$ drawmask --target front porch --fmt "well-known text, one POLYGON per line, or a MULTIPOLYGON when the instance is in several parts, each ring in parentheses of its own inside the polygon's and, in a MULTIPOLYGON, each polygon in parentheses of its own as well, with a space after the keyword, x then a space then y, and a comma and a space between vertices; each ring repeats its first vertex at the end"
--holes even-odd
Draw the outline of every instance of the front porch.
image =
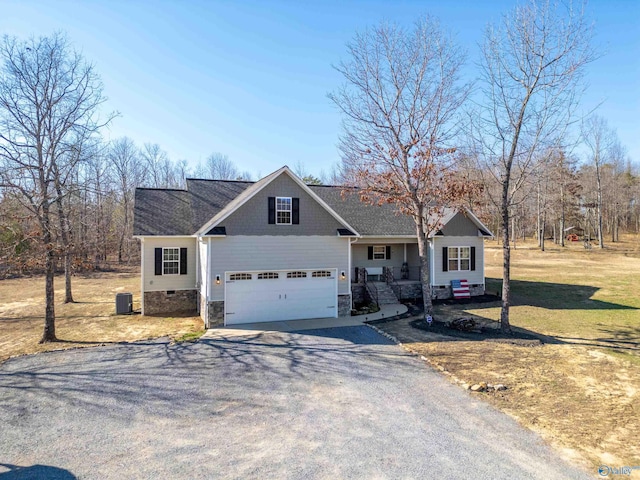
POLYGON ((420 276, 421 270, 419 266, 410 266, 406 265, 401 267, 388 266, 378 267, 355 267, 352 276, 352 295, 354 304, 366 302, 367 298, 377 304, 392 303, 403 300, 412 300, 421 298, 422 294, 420 276), (391 298, 391 292, 396 298, 391 298))

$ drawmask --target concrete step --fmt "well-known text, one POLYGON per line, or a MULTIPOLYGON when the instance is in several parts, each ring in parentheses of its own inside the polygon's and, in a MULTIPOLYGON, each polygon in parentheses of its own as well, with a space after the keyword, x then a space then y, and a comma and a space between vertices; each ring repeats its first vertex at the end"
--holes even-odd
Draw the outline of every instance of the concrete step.
POLYGON ((373 286, 377 292, 378 303, 381 305, 386 305, 395 304, 399 303, 398 299, 393 291, 390 286, 383 282, 372 282, 373 286))

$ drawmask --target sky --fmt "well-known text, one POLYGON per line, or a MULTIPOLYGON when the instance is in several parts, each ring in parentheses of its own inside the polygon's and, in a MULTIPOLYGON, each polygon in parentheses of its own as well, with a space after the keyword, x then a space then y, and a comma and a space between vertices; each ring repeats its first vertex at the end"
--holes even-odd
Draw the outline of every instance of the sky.
MULTIPOLYGON (((248 171, 258 178, 285 165, 302 165, 315 176, 328 171, 341 158, 337 148, 341 117, 326 95, 340 86, 343 79, 331 66, 346 58, 346 45, 357 32, 386 20, 408 26, 425 13, 436 17, 468 53, 467 71, 471 80, 476 75, 482 35, 488 23, 495 22, 516 5, 516 1, 492 0, 354 1, 196 1, 50 0, 46 1, 0 0, 0 34, 24 38, 64 31, 74 47, 93 63, 103 82, 106 97, 105 112, 118 111, 119 115, 102 134, 107 140, 128 136, 138 144, 157 143, 175 160, 186 159, 192 167, 215 151, 226 154, 241 171, 248 171)), ((615 129, 631 158, 640 163, 640 0, 592 0, 587 7, 596 32, 594 46, 604 55, 588 67, 587 76, 589 87, 581 103, 584 113, 595 109, 615 129)))

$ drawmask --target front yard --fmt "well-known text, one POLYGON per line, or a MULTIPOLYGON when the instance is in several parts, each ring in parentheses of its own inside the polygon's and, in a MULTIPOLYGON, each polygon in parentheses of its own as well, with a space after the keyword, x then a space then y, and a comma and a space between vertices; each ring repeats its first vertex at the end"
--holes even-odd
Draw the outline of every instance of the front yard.
MULTIPOLYGON (((520 346, 492 341, 473 341, 439 336, 413 328, 409 319, 377 325, 397 338, 409 349, 420 354, 469 385, 481 382, 507 385, 506 391, 477 394, 545 437, 569 458, 587 465, 594 473, 599 465, 620 466, 640 466, 640 312, 640 297, 637 293, 640 268, 639 239, 627 237, 626 242, 604 251, 589 250, 573 245, 563 249, 552 245, 543 253, 530 244, 512 251, 513 305, 511 312, 512 324, 526 331, 547 336, 542 346, 520 346)), ((438 306, 437 319, 442 320, 471 315, 485 319, 498 320, 499 304, 438 306)), ((488 283, 488 291, 500 290, 501 248, 492 242, 486 250, 488 283)), ((640 478, 640 470, 635 470, 631 478, 640 478)))
MULTIPOLYGON (((56 333, 61 342, 38 345, 44 325, 44 281, 42 277, 32 277, 0 281, 0 363, 12 356, 52 350, 89 346, 106 343, 128 342, 166 336, 177 339, 190 337, 203 331, 203 323, 199 317, 142 317, 138 315, 115 315, 115 295, 120 292, 131 292, 134 296, 134 310, 140 309, 140 278, 137 269, 122 269, 121 271, 84 274, 73 277, 74 299, 79 303, 67 304, 56 303, 56 333)), ((56 277, 56 299, 63 298, 64 277, 56 277)))

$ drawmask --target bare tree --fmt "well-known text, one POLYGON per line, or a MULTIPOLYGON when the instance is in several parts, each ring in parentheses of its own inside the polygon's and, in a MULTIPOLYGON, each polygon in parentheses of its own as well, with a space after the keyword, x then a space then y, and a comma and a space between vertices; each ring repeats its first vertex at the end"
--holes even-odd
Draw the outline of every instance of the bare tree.
POLYGON ((343 134, 341 138, 342 166, 349 184, 359 186, 361 199, 374 204, 393 203, 402 212, 411 216, 415 223, 421 266, 422 293, 426 315, 433 315, 428 248, 429 237, 438 230, 446 206, 457 206, 463 184, 456 183, 449 169, 454 154, 451 143, 456 132, 456 115, 470 89, 458 81, 465 55, 441 29, 437 21, 427 17, 409 30, 393 25, 383 24, 357 35, 348 46, 349 59, 335 67, 344 77, 345 85, 329 97, 343 114, 343 134))
POLYGON ((55 188, 56 172, 60 173, 62 159, 77 147, 79 138, 86 138, 89 133, 97 131, 101 125, 96 116, 97 109, 104 100, 101 83, 92 65, 86 63, 80 55, 72 50, 66 38, 59 33, 49 37, 32 38, 24 42, 5 36, 0 45, 0 56, 4 64, 0 75, 0 137, 1 185, 13 192, 23 205, 37 218, 45 260, 45 324, 41 343, 55 341, 54 277, 57 252, 54 235, 54 222, 52 208, 61 194, 55 188))
POLYGON ((223 180, 235 180, 239 175, 239 173, 233 162, 229 160, 228 156, 220 153, 214 152, 206 160, 203 166, 198 171, 203 177, 212 179, 223 180))
POLYGON ((135 188, 142 183, 145 172, 139 163, 138 151, 134 143, 131 139, 125 137, 117 140, 111 145, 108 155, 109 161, 113 169, 118 191, 120 196, 122 224, 119 229, 120 234, 118 241, 118 262, 123 263, 125 252, 129 260, 130 256, 129 248, 125 248, 127 242, 133 234, 133 212, 135 188))
POLYGON ((473 115, 474 137, 478 142, 476 153, 484 165, 480 170, 500 186, 499 197, 494 200, 500 211, 500 228, 503 242, 503 277, 501 313, 500 317, 502 331, 510 332, 509 314, 510 300, 510 222, 514 196, 530 172, 535 152, 550 145, 561 144, 557 132, 564 132, 571 120, 581 92, 580 87, 585 65, 596 58, 590 46, 592 30, 585 20, 582 8, 576 9, 570 4, 531 0, 526 5, 517 7, 496 26, 489 26, 486 30, 482 53, 481 72, 482 97, 480 110, 473 115))

